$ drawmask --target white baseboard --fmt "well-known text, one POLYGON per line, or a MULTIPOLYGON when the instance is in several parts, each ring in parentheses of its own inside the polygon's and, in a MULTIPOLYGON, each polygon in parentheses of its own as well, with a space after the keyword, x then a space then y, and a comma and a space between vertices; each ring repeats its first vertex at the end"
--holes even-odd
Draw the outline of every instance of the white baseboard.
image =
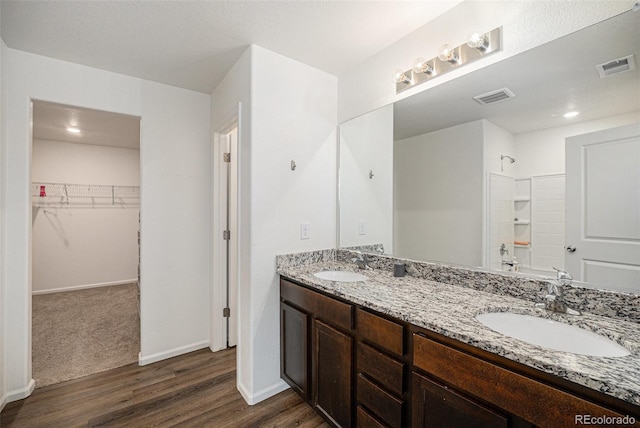
MULTIPOLYGON (((4 393, 0 401, 0 412, 2 412, 2 411, 8 402, 7 399, 7 395, 5 394, 4 393)), ((0 420, 1 422, 1 418, 0 420)))
POLYGON ((246 402, 250 405, 254 405, 275 395, 290 388, 290 386, 282 380, 280 380, 274 384, 261 390, 254 394, 252 394, 246 389, 242 383, 238 379, 237 384, 237 388, 240 393, 246 402))
POLYGON ((208 340, 187 345, 180 347, 157 353, 147 356, 142 356, 140 352, 139 357, 139 365, 142 366, 150 364, 170 358, 187 353, 202 349, 209 347, 210 343, 208 340))
POLYGON ((3 401, 3 407, 7 403, 20 400, 26 398, 31 395, 35 388, 35 382, 32 378, 26 387, 11 391, 7 392, 3 401))
POLYGON ((74 286, 53 289, 41 290, 36 290, 32 291, 33 295, 47 294, 63 292, 70 291, 74 291, 86 289, 102 287, 127 284, 138 282, 136 278, 132 279, 117 281, 101 283, 90 284, 74 286))

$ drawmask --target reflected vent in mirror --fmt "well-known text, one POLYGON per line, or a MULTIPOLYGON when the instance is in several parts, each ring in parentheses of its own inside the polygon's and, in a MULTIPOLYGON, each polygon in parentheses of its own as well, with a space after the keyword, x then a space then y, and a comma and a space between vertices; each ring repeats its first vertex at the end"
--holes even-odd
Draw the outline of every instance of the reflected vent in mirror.
POLYGON ((635 69, 635 63, 633 54, 625 57, 611 61, 601 64, 595 66, 601 78, 609 77, 616 74, 635 69))
POLYGON ((486 105, 495 103, 503 101, 514 97, 515 96, 513 92, 507 88, 503 88, 483 94, 475 96, 472 98, 481 104, 486 105))

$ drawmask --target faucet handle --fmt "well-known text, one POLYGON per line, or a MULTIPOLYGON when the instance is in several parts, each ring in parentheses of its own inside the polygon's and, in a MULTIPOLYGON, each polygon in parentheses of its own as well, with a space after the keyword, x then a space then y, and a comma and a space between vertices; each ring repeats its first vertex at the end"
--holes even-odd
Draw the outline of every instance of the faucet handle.
POLYGON ((548 300, 555 300, 555 296, 560 297, 562 296, 562 288, 556 282, 552 281, 547 281, 547 295, 544 297, 548 300))
POLYGON ((562 285, 570 285, 572 282, 573 278, 571 274, 555 267, 553 267, 557 274, 556 278, 559 284, 562 285))

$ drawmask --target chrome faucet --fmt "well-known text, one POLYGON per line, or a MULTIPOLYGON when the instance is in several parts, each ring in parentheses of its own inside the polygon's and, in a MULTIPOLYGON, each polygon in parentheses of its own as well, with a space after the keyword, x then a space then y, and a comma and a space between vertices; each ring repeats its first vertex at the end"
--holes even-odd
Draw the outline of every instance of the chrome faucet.
POLYGON ((357 256, 351 260, 356 263, 357 267, 360 269, 372 270, 372 268, 367 264, 367 260, 366 255, 358 251, 356 252, 357 256))
POLYGON ((502 243, 499 250, 501 256, 508 255, 509 255, 509 252, 505 244, 506 243, 502 243))
POLYGON ((581 315, 581 312, 570 308, 566 305, 563 299, 564 296, 563 287, 571 284, 573 278, 571 274, 567 272, 554 267, 557 273, 555 281, 551 280, 547 281, 548 290, 543 303, 536 304, 537 307, 542 307, 552 312, 561 313, 572 315, 581 315))

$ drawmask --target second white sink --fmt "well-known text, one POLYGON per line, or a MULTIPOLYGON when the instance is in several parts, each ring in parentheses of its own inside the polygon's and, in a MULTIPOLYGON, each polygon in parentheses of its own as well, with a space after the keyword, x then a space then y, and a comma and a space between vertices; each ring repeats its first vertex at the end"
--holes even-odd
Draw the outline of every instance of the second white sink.
POLYGON ((590 356, 609 357, 622 357, 631 354, 628 350, 610 339, 582 328, 544 318, 507 312, 494 312, 476 315, 477 320, 491 329, 504 335, 524 341, 528 343, 555 350, 590 356))
POLYGON ((366 276, 355 272, 347 271, 323 271, 312 274, 318 278, 326 280, 342 282, 352 282, 365 281, 369 278, 366 276))

